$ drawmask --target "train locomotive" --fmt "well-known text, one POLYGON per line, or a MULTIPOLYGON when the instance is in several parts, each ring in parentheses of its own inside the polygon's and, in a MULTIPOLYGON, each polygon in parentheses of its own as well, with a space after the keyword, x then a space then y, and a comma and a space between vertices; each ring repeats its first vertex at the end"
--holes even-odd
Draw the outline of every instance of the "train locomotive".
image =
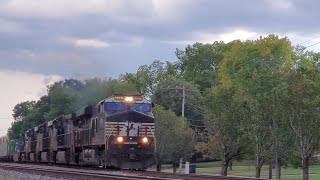
POLYGON ((5 137, 0 137, 0 161, 3 162, 8 162, 12 161, 13 157, 14 152, 15 154, 16 140, 9 140, 7 136, 3 136, 5 137))
POLYGON ((154 139, 154 116, 152 112, 152 103, 145 98, 139 95, 130 95, 116 94, 101 101, 96 106, 87 106, 71 114, 61 116, 46 122, 25 132, 24 137, 20 144, 16 145, 15 152, 12 157, 13 161, 18 162, 28 162, 49 163, 96 166, 110 166, 122 169, 145 169, 153 165, 154 139))

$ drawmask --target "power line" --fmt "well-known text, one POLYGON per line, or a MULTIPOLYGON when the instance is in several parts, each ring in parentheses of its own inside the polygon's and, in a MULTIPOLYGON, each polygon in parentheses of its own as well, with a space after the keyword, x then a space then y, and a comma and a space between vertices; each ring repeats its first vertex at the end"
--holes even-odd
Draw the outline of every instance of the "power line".
POLYGON ((306 47, 307 48, 311 47, 315 45, 320 44, 320 40, 319 42, 317 42, 313 44, 306 47))
POLYGON ((192 108, 192 111, 196 112, 201 115, 205 113, 201 111, 203 110, 201 110, 196 107, 194 106, 196 105, 191 105, 188 101, 186 104, 191 110, 192 108))
MULTIPOLYGON (((182 115, 180 116, 184 117, 185 115, 184 116, 185 112, 185 97, 186 97, 185 93, 186 89, 185 86, 181 87, 177 86, 178 87, 171 87, 163 88, 161 89, 170 90, 182 90, 182 115)), ((180 95, 181 95, 179 91, 177 91, 180 95)))
MULTIPOLYGON (((182 96, 182 117, 184 117, 184 106, 186 105, 194 111, 195 111, 201 115, 203 114, 200 109, 193 104, 189 102, 189 99, 187 102, 187 97, 189 96, 186 96, 185 91, 188 90, 184 87, 186 86, 181 87, 177 86, 178 87, 173 87, 161 88, 161 90, 176 90, 177 93, 181 96, 182 96), (178 91, 178 90, 182 90, 182 94, 178 91)), ((203 125, 197 125, 190 123, 193 122, 203 122, 203 120, 188 119, 187 124, 188 122, 188 126, 198 128, 207 128, 207 126, 203 125)), ((159 91, 158 93, 160 93, 159 91)))
MULTIPOLYGON (((204 112, 205 111, 200 109, 200 108, 193 104, 188 100, 187 99, 190 97, 186 96, 186 100, 187 101, 185 101, 188 106, 193 110, 198 112, 199 114, 203 114, 204 112)), ((178 93, 181 95, 181 94, 179 91, 178 93)), ((191 101, 193 101, 192 99, 191 101)))
POLYGON ((187 124, 190 126, 200 128, 207 128, 208 126, 195 125, 190 123, 187 124))
MULTIPOLYGON (((188 101, 189 97, 191 99, 190 97, 185 95, 186 94, 183 94, 185 90, 187 90, 184 86, 182 87, 174 87, 160 88, 163 90, 176 90, 177 93, 181 96, 182 96, 183 100, 182 104, 183 106, 183 108, 185 104, 186 105, 193 110, 193 111, 198 113, 202 115, 203 113, 204 115, 204 110, 201 109, 189 101, 196 101, 195 99, 189 100, 188 101), (183 93, 182 93, 177 90, 183 90, 183 93)), ((182 110, 182 112, 184 112, 184 108, 182 110)))
POLYGON ((318 35, 310 39, 303 42, 297 44, 303 44, 311 41, 319 37, 320 37, 320 35, 318 35))

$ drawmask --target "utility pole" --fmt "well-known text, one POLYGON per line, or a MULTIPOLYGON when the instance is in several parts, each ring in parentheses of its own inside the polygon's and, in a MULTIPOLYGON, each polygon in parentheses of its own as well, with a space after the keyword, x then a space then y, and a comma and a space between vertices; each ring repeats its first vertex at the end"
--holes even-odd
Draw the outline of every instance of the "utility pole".
MULTIPOLYGON (((184 117, 185 117, 185 103, 186 91, 185 86, 181 86, 183 87, 168 88, 170 87, 166 88, 162 88, 168 90, 170 89, 175 90, 182 90, 182 110, 181 114, 182 112, 181 116, 184 117)), ((182 166, 183 160, 184 159, 180 158, 179 167, 179 173, 182 173, 182 166)))
POLYGON ((182 117, 184 117, 185 101, 185 86, 183 86, 182 89, 183 92, 182 97, 182 117))
MULTIPOLYGON (((184 117, 185 105, 185 86, 183 86, 182 89, 183 93, 182 94, 182 117, 184 117)), ((179 173, 182 173, 182 164, 183 160, 184 159, 180 158, 179 167, 179 173)))
POLYGON ((182 90, 182 110, 181 114, 182 112, 181 116, 184 117, 185 117, 185 111, 184 113, 185 109, 185 103, 186 91, 185 86, 181 86, 183 87, 173 87, 163 88, 161 89, 170 90, 182 90))

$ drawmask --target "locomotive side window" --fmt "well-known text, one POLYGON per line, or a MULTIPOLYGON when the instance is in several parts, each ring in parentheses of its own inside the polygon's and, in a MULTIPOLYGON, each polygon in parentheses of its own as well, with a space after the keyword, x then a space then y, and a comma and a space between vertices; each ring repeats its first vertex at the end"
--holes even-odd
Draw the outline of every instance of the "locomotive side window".
POLYGON ((98 107, 98 111, 99 113, 103 112, 104 107, 103 104, 100 104, 98 107))
POLYGON ((92 128, 91 126, 92 130, 94 130, 95 132, 96 126, 96 119, 92 119, 92 128))
POLYGON ((96 132, 100 131, 99 130, 99 119, 95 119, 96 127, 96 132))

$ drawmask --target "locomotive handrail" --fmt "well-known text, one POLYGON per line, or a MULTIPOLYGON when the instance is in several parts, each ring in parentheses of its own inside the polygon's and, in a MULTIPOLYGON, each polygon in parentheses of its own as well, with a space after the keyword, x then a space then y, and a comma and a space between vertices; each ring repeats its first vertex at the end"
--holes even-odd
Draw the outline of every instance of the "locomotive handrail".
MULTIPOLYGON (((86 129, 76 130, 73 132, 79 132, 89 130, 91 129, 89 128, 86 129)), ((68 135, 72 133, 63 133, 65 134, 61 134, 57 135, 57 137, 60 136, 68 135)))

